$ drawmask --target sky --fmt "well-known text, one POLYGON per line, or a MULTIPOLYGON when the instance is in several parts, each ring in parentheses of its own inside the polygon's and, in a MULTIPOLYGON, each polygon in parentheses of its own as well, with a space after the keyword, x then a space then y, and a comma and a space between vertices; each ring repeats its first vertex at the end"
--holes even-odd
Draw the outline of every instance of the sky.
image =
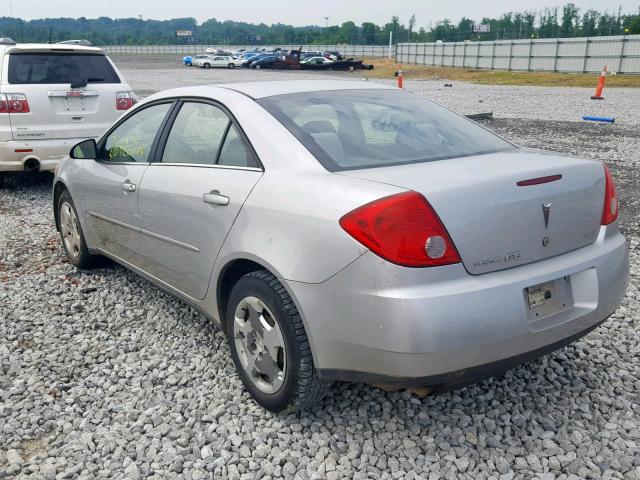
MULTIPOLYGON (((426 26, 446 18, 456 21, 465 16, 479 21, 483 16, 496 17, 507 11, 542 10, 546 7, 562 6, 566 2, 562 0, 518 0, 514 1, 500 0, 382 0, 324 0, 320 1, 298 0, 239 0, 235 1, 197 0, 106 0, 0 0, 0 16, 14 16, 26 19, 53 17, 83 17, 91 18, 106 16, 114 18, 135 17, 141 14, 143 18, 162 19, 181 17, 194 17, 200 22, 209 18, 271 24, 279 22, 298 26, 305 25, 325 25, 327 15, 329 24, 333 26, 352 19, 358 25, 366 21, 384 25, 394 15, 398 15, 402 23, 406 23, 411 14, 416 14, 417 26, 426 26)), ((617 14, 619 4, 624 13, 637 13, 640 6, 640 0, 572 0, 583 11, 591 8, 617 14)))

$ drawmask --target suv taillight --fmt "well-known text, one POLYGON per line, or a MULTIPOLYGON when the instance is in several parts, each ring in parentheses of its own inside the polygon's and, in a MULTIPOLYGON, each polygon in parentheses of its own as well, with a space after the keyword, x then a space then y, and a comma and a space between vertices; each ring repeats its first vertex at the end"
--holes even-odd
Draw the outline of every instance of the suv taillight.
POLYGON ((615 221, 618 217, 618 200, 615 185, 610 171, 606 164, 603 163, 605 174, 605 191, 603 211, 601 225, 608 225, 615 221))
POLYGON ((444 226, 436 213, 424 197, 418 193, 410 191, 382 198, 355 209, 342 217, 339 222, 341 227, 350 235, 379 256, 395 264, 410 267, 423 267, 453 264, 461 261, 458 253, 444 226))
POLYGON ((133 92, 116 92, 116 110, 128 110, 134 105, 135 101, 134 97, 133 92))
POLYGON ((0 97, 0 113, 9 113, 11 114, 28 113, 30 112, 29 104, 25 95, 21 94, 2 94, 0 97))

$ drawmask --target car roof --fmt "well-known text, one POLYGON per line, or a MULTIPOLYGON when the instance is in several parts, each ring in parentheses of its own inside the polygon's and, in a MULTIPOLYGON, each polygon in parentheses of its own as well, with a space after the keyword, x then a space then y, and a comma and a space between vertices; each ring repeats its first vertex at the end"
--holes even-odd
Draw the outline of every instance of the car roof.
POLYGON ((162 91, 145 98, 144 102, 159 100, 166 98, 183 97, 216 97, 216 91, 223 89, 239 93, 253 99, 257 99, 279 95, 325 91, 348 90, 367 90, 378 89, 397 90, 396 88, 378 83, 366 81, 350 80, 280 80, 278 81, 249 82, 180 87, 162 91))
POLYGON ((279 81, 250 82, 223 84, 217 86, 223 88, 234 90, 255 99, 278 95, 298 93, 305 93, 319 91, 366 89, 389 89, 394 88, 379 83, 351 80, 283 80, 279 81))
POLYGON ((74 52, 87 53, 104 54, 104 51, 100 48, 96 47, 92 47, 74 44, 60 44, 38 43, 20 43, 13 45, 2 45, 0 48, 3 48, 5 53, 19 52, 23 51, 46 52, 50 51, 59 52, 74 52))

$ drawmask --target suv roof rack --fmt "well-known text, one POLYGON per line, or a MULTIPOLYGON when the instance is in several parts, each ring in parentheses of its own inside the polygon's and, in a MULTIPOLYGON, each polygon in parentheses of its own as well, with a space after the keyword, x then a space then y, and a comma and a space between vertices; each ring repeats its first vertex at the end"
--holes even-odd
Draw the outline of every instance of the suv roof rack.
POLYGON ((16 42, 12 39, 8 37, 0 37, 0 45, 16 45, 16 42))
POLYGON ((93 46, 91 42, 85 39, 70 39, 72 40, 68 40, 57 42, 57 44, 67 44, 74 45, 89 46, 93 46))

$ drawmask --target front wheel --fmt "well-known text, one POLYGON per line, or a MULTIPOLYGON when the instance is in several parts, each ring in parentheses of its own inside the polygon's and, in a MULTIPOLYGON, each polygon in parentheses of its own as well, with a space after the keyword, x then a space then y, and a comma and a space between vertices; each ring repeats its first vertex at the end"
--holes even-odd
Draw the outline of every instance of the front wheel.
POLYGON ((288 412, 308 407, 322 398, 331 383, 318 378, 314 365, 309 342, 300 316, 290 296, 277 278, 265 269, 246 274, 233 286, 227 307, 226 317, 226 331, 233 360, 244 386, 259 405, 273 412, 288 412))
POLYGON ((72 264, 79 268, 88 268, 97 264, 99 257, 89 253, 86 243, 74 204, 68 191, 66 190, 60 195, 57 206, 58 210, 58 222, 60 234, 64 249, 67 257, 72 264))
POLYGON ((209 69, 210 68, 210 64, 206 63, 205 62, 204 67, 205 69, 209 69))
POLYGON ((261 66, 260 65, 256 65, 255 68, 257 70, 261 69, 261 66))
POLYGON ((228 66, 229 69, 233 69, 235 68, 235 64, 232 63, 231 62, 228 66))

